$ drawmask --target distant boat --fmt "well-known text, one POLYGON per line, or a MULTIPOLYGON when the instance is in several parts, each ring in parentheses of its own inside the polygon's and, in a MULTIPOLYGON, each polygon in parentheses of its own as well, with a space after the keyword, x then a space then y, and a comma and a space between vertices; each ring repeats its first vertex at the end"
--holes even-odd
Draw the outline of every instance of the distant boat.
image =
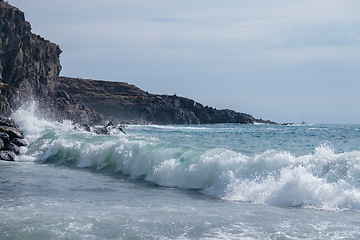
POLYGON ((301 123, 302 125, 306 124, 303 119, 303 113, 302 115, 302 119, 301 123))

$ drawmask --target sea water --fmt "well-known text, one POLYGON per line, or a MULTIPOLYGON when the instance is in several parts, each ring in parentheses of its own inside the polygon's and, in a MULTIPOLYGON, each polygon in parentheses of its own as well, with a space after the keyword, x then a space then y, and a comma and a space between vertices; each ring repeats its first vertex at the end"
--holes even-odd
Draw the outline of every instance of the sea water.
POLYGON ((204 125, 171 125, 167 126, 145 125, 130 125, 125 128, 126 135, 114 128, 109 136, 75 130, 71 122, 59 123, 45 120, 35 114, 33 106, 16 111, 12 117, 24 132, 29 146, 22 148, 22 152, 15 162, 0 162, 0 239, 249 239, 360 239, 360 125, 256 125, 226 124, 204 125))

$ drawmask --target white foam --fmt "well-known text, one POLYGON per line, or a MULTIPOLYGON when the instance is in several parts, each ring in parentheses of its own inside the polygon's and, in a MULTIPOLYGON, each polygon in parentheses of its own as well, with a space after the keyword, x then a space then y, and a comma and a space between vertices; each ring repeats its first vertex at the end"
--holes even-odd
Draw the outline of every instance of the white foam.
MULTIPOLYGON (((204 193, 221 197, 225 199, 230 200, 249 202, 279 206, 302 206, 329 210, 340 209, 353 209, 360 210, 360 190, 352 183, 353 175, 360 175, 358 161, 360 156, 360 152, 355 152, 343 154, 335 154, 329 147, 323 146, 318 147, 313 155, 294 158, 289 155, 288 165, 275 170, 264 176, 254 174, 251 178, 244 178, 242 175, 234 174, 233 170, 224 171, 215 184, 205 189, 204 193), (346 163, 350 173, 346 172, 338 171, 341 163, 346 163), (323 169, 326 164, 331 165, 326 171, 323 169), (343 162, 345 158, 347 162, 343 162)), ((276 160, 276 156, 269 160, 276 160)))
MULTIPOLYGON (((119 171, 131 178, 137 178, 141 177, 146 180, 165 187, 176 187, 188 189, 200 189, 203 193, 228 200, 249 202, 279 206, 301 206, 327 210, 342 209, 351 209, 360 210, 360 182, 360 152, 356 151, 340 153, 336 153, 334 148, 329 144, 323 144, 317 147, 313 153, 298 156, 286 151, 268 150, 250 157, 237 152, 221 148, 210 149, 185 147, 178 144, 164 142, 157 138, 134 135, 117 135, 105 136, 74 131, 71 122, 66 121, 60 124, 36 118, 34 114, 35 105, 30 103, 30 107, 19 109, 12 116, 24 131, 28 142, 32 144, 27 153, 19 157, 19 161, 43 161, 54 158, 56 162, 74 161, 76 167, 101 169, 109 165, 114 165, 109 171, 119 171)), ((168 127, 164 128, 175 129, 178 127, 168 127)))
POLYGON ((46 120, 36 117, 35 112, 37 108, 37 103, 34 101, 25 104, 12 114, 11 116, 14 120, 19 126, 22 131, 23 131, 26 138, 25 140, 29 143, 30 143, 41 136, 41 132, 47 128, 48 127, 54 127, 55 124, 46 120))

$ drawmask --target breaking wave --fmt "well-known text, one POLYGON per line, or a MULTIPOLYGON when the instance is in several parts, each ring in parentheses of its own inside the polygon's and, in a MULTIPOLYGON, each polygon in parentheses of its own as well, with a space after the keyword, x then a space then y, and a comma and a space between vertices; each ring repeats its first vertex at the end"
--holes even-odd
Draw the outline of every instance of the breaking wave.
MULTIPOLYGON (((216 148, 200 147, 196 145, 182 144, 178 142, 165 141, 158 137, 143 136, 139 131, 150 126, 138 126, 128 127, 126 136, 120 132, 113 132, 111 136, 99 135, 94 133, 74 130, 70 122, 56 123, 36 118, 30 108, 19 110, 12 116, 24 131, 29 146, 17 160, 22 161, 58 165, 62 165, 73 168, 87 168, 108 174, 112 173, 121 174, 130 179, 141 179, 161 186, 188 189, 196 189, 204 194, 232 201, 239 201, 285 207, 301 207, 330 210, 360 210, 360 151, 352 151, 337 153, 331 144, 319 144, 312 153, 297 155, 291 152, 268 149, 260 153, 246 154, 222 147, 216 148)), ((202 128, 193 129, 184 127, 189 132, 201 132, 202 128)), ((198 137, 196 141, 201 145, 202 138, 198 137)))

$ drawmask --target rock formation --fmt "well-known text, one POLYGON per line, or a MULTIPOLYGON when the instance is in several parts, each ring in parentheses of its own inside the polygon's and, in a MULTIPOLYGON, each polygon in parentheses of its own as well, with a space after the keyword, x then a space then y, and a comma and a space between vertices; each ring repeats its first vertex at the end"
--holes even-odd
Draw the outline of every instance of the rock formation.
POLYGON ((25 146, 27 145, 25 141, 23 139, 24 137, 22 132, 14 122, 10 119, 4 117, 0 117, 0 160, 9 161, 15 161, 15 155, 19 155, 20 153, 20 147, 25 146))
POLYGON ((53 90, 56 79, 60 72, 61 68, 59 57, 61 51, 59 46, 44 39, 40 36, 31 33, 31 26, 29 22, 25 21, 24 13, 7 3, 0 1, 0 16, 1 20, 0 25, 1 38, 0 71, 0 81, 12 87, 18 88, 24 92, 33 91, 39 95, 46 95, 53 90))
POLYGON ((104 122, 104 117, 117 119, 123 122, 134 123, 173 124, 233 123, 239 123, 272 122, 255 119, 250 115, 226 109, 218 110, 205 106, 191 99, 175 96, 150 94, 132 85, 121 82, 110 82, 58 77, 61 70, 59 57, 61 50, 59 46, 31 32, 30 22, 25 21, 24 13, 4 1, 0 0, 0 115, 8 116, 12 110, 17 108, 22 101, 36 100, 40 107, 39 113, 45 117, 57 120, 69 119, 77 123, 94 124, 104 122))
POLYGON ((55 88, 59 91, 63 91, 80 100, 86 105, 100 113, 107 118, 113 118, 125 123, 142 123, 165 124, 198 124, 221 123, 236 123, 249 124, 257 122, 260 123, 275 123, 270 121, 266 121, 254 118, 250 115, 226 109, 220 110, 205 106, 191 99, 174 95, 157 95, 148 93, 133 85, 122 82, 98 81, 86 79, 59 77, 55 88))
POLYGON ((93 124, 103 121, 103 117, 80 102, 67 96, 59 95, 54 89, 58 77, 61 70, 60 60, 59 58, 61 51, 59 46, 31 32, 31 26, 29 22, 25 21, 24 13, 17 8, 12 6, 6 2, 0 0, 0 92, 0 114, 7 116, 11 113, 11 109, 15 109, 23 101, 35 100, 39 102, 42 114, 55 120, 70 119, 76 122, 82 121, 93 124))
MULTIPOLYGON (((226 109, 220 110, 205 106, 189 98, 167 95, 158 95, 150 94, 133 85, 122 82, 111 82, 59 77, 61 67, 59 57, 62 51, 59 46, 31 32, 31 24, 25 20, 24 13, 17 8, 4 1, 0 0, 0 160, 14 161, 16 154, 20 154, 20 147, 27 144, 23 140, 23 135, 14 122, 3 116, 8 116, 23 103, 32 100, 37 101, 39 106, 38 113, 44 117, 54 120, 61 120, 68 119, 74 121, 75 125, 89 130, 91 125, 105 122, 104 116, 113 121, 117 120, 124 123, 182 124, 227 123, 242 123, 246 124, 258 122, 269 123, 274 122, 255 119, 250 115, 226 109)), ((99 133, 103 134, 109 132, 108 128, 113 126, 106 125, 99 133)), ((120 131, 124 132, 121 126, 120 131)))

